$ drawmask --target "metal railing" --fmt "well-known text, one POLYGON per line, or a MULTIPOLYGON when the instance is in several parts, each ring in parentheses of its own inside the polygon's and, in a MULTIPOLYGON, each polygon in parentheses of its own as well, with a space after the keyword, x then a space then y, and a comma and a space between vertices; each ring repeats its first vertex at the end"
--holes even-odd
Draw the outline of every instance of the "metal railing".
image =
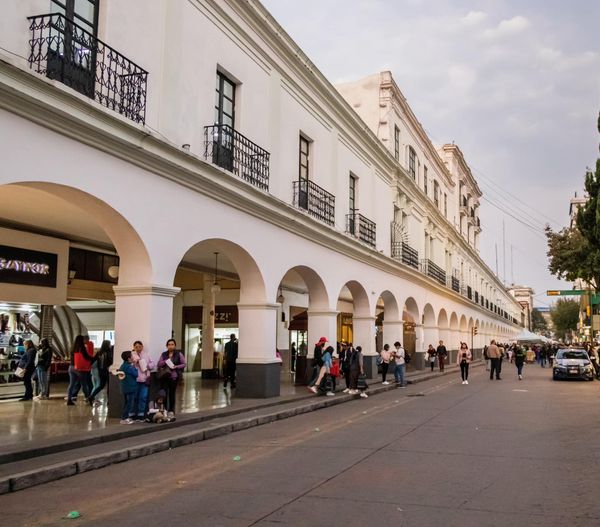
POLYGON ((355 212, 346 215, 346 233, 353 235, 366 244, 374 248, 376 245, 376 224, 361 214, 355 212))
MULTIPOLYGON (((393 258, 415 269, 419 269, 419 262, 418 251, 414 249, 406 242, 395 238, 394 233, 394 229, 392 228, 391 254, 393 258)), ((392 226, 394 226, 395 222, 392 222, 392 226)))
POLYGON ((428 259, 423 259, 421 262, 421 269, 423 273, 432 278, 441 284, 446 286, 446 274, 444 270, 432 261, 428 259))
POLYGON ((479 293, 480 292, 476 291, 474 293, 474 302, 478 304, 479 302, 479 293))
POLYGON ((460 292, 460 281, 457 277, 453 276, 451 278, 451 287, 453 291, 461 293, 460 292))
POLYGON ((240 133, 227 125, 212 125, 205 127, 205 150, 204 155, 205 159, 224 169, 229 171, 261 190, 268 191, 269 185, 269 166, 270 156, 269 152, 260 147, 240 133))
POLYGON ((148 72, 84 29, 60 13, 54 13, 29 17, 31 34, 29 64, 36 72, 58 81, 126 117, 137 123, 145 123, 148 72))
POLYGON ((467 286, 467 295, 468 299, 472 300, 472 290, 471 286, 467 286))
POLYGON ((308 214, 329 225, 333 226, 335 222, 335 196, 326 191, 312 181, 305 179, 293 182, 293 203, 295 207, 305 210, 308 214))

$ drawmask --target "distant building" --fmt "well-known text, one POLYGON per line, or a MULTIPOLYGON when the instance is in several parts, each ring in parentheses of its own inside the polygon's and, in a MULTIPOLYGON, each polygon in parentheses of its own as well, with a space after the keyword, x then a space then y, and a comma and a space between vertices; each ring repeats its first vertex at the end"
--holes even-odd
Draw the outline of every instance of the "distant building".
POLYGON ((516 285, 511 285, 507 290, 523 308, 522 316, 523 316, 522 324, 530 330, 531 330, 531 326, 533 303, 533 296, 535 293, 532 287, 516 285))

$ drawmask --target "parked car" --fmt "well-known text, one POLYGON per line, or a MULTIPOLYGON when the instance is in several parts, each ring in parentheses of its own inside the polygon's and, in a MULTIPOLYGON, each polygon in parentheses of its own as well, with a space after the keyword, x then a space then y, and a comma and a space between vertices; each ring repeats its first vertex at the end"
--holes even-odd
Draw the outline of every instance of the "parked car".
POLYGON ((593 381, 595 373, 594 368, 586 351, 582 349, 559 349, 556 354, 553 369, 553 380, 566 379, 580 379, 593 381))

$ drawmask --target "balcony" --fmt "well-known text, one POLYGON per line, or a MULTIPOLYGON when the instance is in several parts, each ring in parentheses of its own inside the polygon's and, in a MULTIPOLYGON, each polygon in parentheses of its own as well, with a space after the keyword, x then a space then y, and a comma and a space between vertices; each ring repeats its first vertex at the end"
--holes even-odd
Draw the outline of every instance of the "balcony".
POLYGON ((473 292, 471 286, 467 286, 467 298, 470 300, 472 300, 473 296, 473 292))
POLYGON ((478 304, 479 304, 479 292, 475 291, 474 294, 474 302, 478 304))
POLYGON ((453 276, 451 278, 451 283, 450 285, 452 290, 458 293, 460 293, 460 281, 457 277, 453 276))
POLYGON ((461 215, 463 215, 468 216, 468 212, 469 210, 468 205, 468 201, 466 197, 462 196, 460 200, 459 207, 459 211, 461 215))
POLYGON ((233 173, 244 180, 263 191, 268 191, 269 185, 269 168, 270 154, 237 131, 227 125, 214 125, 205 127, 205 150, 204 155, 205 159, 222 168, 233 173))
POLYGON ((313 182, 305 179, 293 182, 293 202, 294 206, 305 211, 318 220, 330 226, 334 226, 335 220, 335 197, 313 182))
POLYGON ((29 63, 36 72, 58 81, 114 111, 137 123, 145 124, 145 120, 148 72, 60 13, 28 17, 31 33, 29 63))
POLYGON ((346 215, 346 233, 356 237, 361 241, 373 248, 376 246, 376 224, 361 214, 355 212, 350 214, 346 215))
POLYGON ((444 270, 429 259, 425 259, 421 261, 421 269, 423 273, 432 278, 441 284, 446 286, 446 274, 444 270))

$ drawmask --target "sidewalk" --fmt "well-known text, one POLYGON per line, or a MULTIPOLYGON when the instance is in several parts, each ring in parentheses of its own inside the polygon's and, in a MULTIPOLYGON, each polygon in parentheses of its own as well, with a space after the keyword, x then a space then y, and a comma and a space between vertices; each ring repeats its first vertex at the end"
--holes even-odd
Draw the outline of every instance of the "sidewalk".
MULTIPOLYGON (((159 425, 141 424, 122 426, 108 426, 87 432, 80 432, 45 440, 33 439, 24 444, 6 446, 0 452, 0 494, 15 491, 116 463, 215 437, 281 419, 354 400, 357 397, 338 392, 335 397, 317 397, 301 386, 295 388, 298 392, 267 400, 232 400, 227 407, 200 411, 181 415, 175 423, 159 425)), ((408 383, 413 384, 445 376, 456 376, 457 366, 448 366, 445 373, 417 372, 409 374, 408 383)), ((380 381, 370 380, 370 395, 397 389, 393 384, 383 386, 380 381)), ((484 364, 480 362, 472 364, 475 368, 484 364)))

